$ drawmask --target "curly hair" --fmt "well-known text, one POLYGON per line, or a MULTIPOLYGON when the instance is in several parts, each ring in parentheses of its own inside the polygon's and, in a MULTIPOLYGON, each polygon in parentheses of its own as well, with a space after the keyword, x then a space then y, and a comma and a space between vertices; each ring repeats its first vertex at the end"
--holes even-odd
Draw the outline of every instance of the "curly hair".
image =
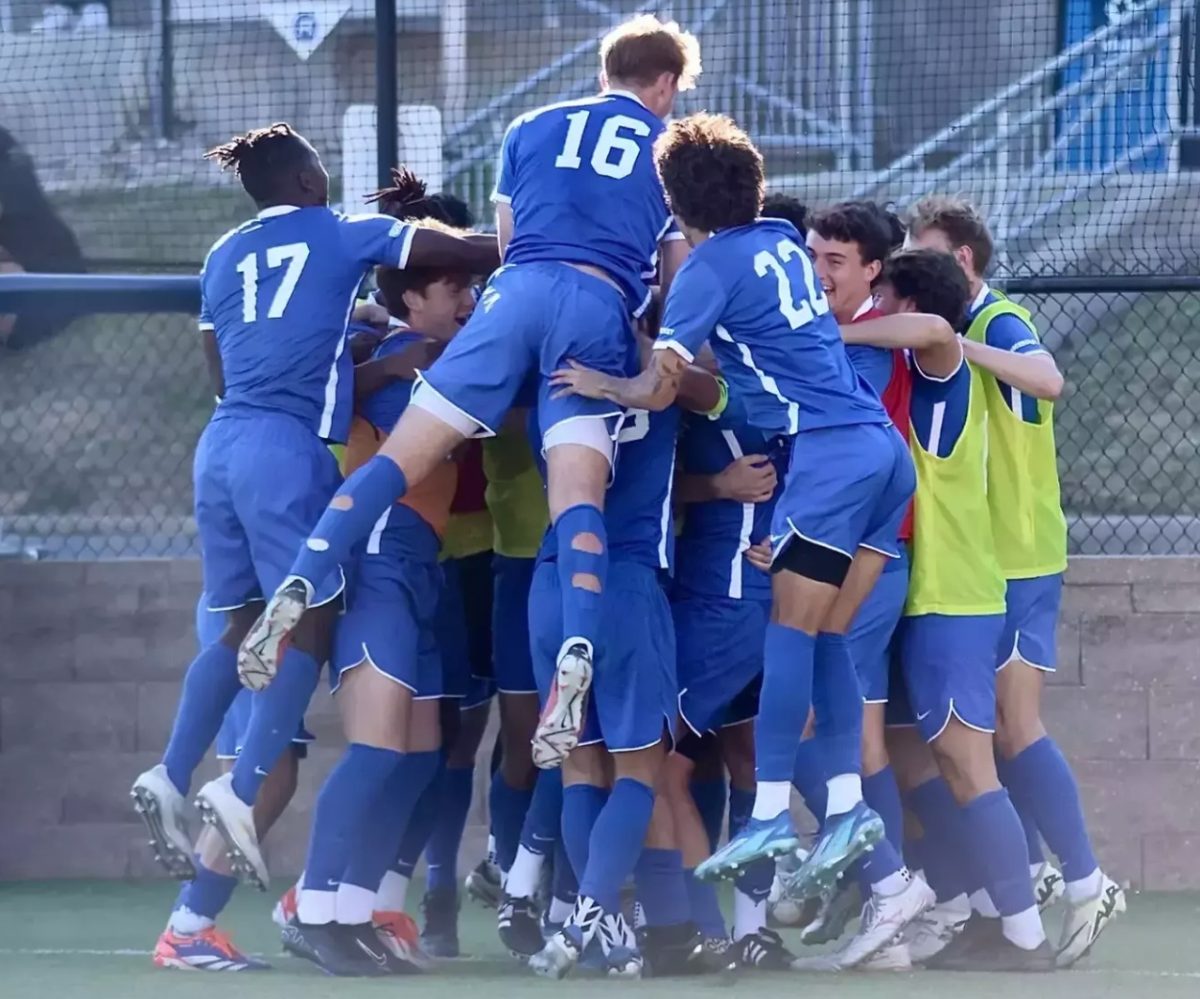
POLYGON ((970 289, 965 275, 952 254, 930 249, 915 249, 897 252, 887 259, 878 283, 890 285, 898 298, 910 300, 920 312, 939 315, 957 330, 965 318, 970 298, 970 289))
POLYGON ((791 222, 802 235, 806 231, 809 212, 806 206, 797 198, 791 195, 777 192, 767 195, 760 210, 763 217, 779 219, 791 222))
POLYGON ((816 232, 822 238, 839 242, 856 244, 863 264, 884 261, 894 248, 894 239, 883 209, 871 202, 861 201, 845 201, 811 215, 808 221, 808 228, 816 232))
POLYGON ((215 161, 224 170, 234 170, 246 191, 258 204, 270 201, 277 195, 276 189, 286 174, 305 167, 314 153, 306 140, 287 123, 279 122, 265 127, 251 130, 207 151, 203 158, 215 161))
POLYGON ((728 116, 698 113, 673 122, 655 143, 655 158, 658 170, 673 212, 687 226, 707 232, 748 224, 758 217, 764 198, 764 170, 762 156, 747 136, 728 116))

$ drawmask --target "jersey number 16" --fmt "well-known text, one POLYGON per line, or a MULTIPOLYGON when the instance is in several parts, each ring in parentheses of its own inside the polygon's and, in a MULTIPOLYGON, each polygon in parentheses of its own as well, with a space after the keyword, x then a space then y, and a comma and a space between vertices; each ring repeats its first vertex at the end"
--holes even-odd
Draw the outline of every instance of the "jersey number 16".
MULTIPOLYGON (((307 243, 295 243, 271 247, 265 253, 267 268, 275 269, 287 262, 287 268, 271 301, 266 318, 275 319, 282 317, 296 288, 310 253, 307 243)), ((257 253, 249 253, 239 262, 236 269, 242 277, 243 303, 243 322, 248 324, 257 321, 258 305, 257 301, 259 266, 257 253)))
MULTIPOLYGON (((636 140, 628 135, 620 134, 623 130, 641 138, 648 138, 651 130, 647 123, 625 115, 616 115, 606 119, 597 138, 590 160, 591 168, 596 174, 613 179, 621 179, 631 174, 641 149, 636 140), (611 161, 614 153, 620 153, 615 162, 611 161)), ((566 169, 579 169, 582 163, 580 150, 591 111, 581 110, 566 116, 570 123, 562 150, 555 160, 555 167, 566 169)))

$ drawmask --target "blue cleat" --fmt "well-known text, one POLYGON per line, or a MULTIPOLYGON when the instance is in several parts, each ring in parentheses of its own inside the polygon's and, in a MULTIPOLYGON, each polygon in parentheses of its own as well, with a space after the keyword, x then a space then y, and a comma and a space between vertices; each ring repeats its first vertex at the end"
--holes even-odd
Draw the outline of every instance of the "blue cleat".
POLYGON ((822 831, 810 854, 797 870, 784 879, 783 888, 787 897, 799 902, 833 889, 846 870, 860 857, 884 838, 885 832, 882 818, 860 800, 849 812, 827 818, 822 831))
POLYGON ((754 861, 766 858, 773 858, 796 850, 801 844, 795 831, 789 812, 785 810, 769 820, 751 818, 737 835, 730 839, 728 843, 709 858, 696 867, 695 876, 701 880, 733 879, 742 870, 754 861))

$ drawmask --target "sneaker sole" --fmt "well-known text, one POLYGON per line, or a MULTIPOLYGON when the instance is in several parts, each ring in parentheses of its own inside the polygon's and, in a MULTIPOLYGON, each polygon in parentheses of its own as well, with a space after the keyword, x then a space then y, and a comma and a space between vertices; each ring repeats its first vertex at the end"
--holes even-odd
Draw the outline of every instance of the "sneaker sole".
POLYGON ((784 881, 784 887, 788 897, 797 902, 801 902, 823 891, 835 888, 845 873, 863 854, 868 852, 885 837, 882 822, 861 827, 855 831, 846 851, 834 861, 822 864, 811 863, 812 857, 793 875, 784 881))
POLYGON ((167 834, 158 797, 146 787, 134 786, 130 792, 134 807, 150 837, 148 844, 154 851, 155 858, 172 877, 181 880, 193 880, 196 873, 190 850, 185 853, 167 834))
POLYGON ((578 743, 583 723, 587 698, 592 678, 592 665, 587 660, 572 655, 557 667, 555 678, 556 696, 540 717, 532 742, 532 760, 537 768, 546 770, 558 768, 578 743))
POLYGON ((700 881, 727 880, 736 878, 742 868, 763 859, 775 859, 792 851, 799 845, 799 841, 796 837, 788 843, 784 842, 767 847, 763 852, 748 859, 740 859, 735 862, 728 862, 717 864, 711 864, 707 861, 697 866, 693 875, 700 881))
POLYGON ((237 666, 239 677, 244 687, 256 692, 263 690, 272 682, 277 672, 280 659, 292 632, 307 609, 303 602, 295 600, 290 594, 278 594, 272 601, 244 639, 238 651, 237 666))
POLYGON ((227 857, 230 863, 232 871, 236 876, 252 885, 260 891, 266 891, 270 879, 261 876, 258 870, 245 851, 238 845, 229 828, 223 820, 220 814, 206 798, 198 797, 194 803, 205 824, 212 826, 217 832, 225 844, 227 857))

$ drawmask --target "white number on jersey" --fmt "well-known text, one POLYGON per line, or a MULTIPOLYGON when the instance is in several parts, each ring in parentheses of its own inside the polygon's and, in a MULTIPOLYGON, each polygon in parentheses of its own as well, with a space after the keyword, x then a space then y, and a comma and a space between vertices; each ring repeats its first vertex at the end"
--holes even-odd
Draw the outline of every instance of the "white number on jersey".
POLYGON ((814 317, 824 315, 829 312, 829 305, 823 291, 819 286, 808 253, 787 238, 780 240, 776 247, 776 255, 765 249, 756 254, 754 261, 756 275, 763 277, 773 272, 777 281, 780 300, 780 310, 793 330, 813 321, 814 317), (798 303, 794 300, 791 280, 783 264, 792 259, 799 260, 808 297, 798 303))
MULTIPOLYGON (((641 148, 634 139, 620 132, 624 130, 642 138, 649 137, 651 129, 647 123, 625 115, 617 115, 607 119, 602 127, 590 159, 592 170, 599 175, 615 179, 620 179, 631 175, 641 148), (610 161, 614 153, 620 153, 615 163, 610 161)), ((591 111, 581 110, 566 116, 570 123, 562 152, 556 158, 554 166, 565 169, 579 169, 582 164, 580 149, 591 111)))
MULTIPOLYGON (((279 287, 272 299, 267 315, 269 319, 281 318, 294 293, 310 253, 307 243, 294 243, 269 248, 265 253, 267 268, 275 269, 287 262, 287 267, 279 287)), ((259 271, 257 256, 253 252, 244 257, 235 269, 242 275, 243 299, 243 321, 248 324, 257 321, 257 286, 259 271)))
POLYGON ((644 439, 650 431, 650 418, 648 410, 638 409, 628 409, 626 413, 617 437, 617 444, 625 444, 635 442, 644 439))

